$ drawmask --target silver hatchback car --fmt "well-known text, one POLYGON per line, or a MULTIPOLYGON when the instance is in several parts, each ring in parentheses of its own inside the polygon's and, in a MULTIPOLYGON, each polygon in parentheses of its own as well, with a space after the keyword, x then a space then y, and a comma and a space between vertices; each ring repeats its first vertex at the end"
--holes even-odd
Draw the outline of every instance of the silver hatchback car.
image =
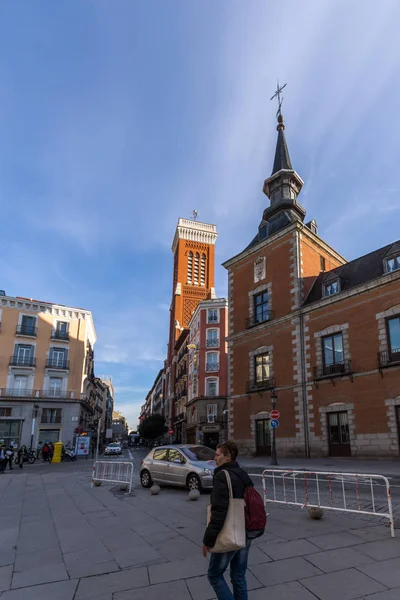
POLYGON ((211 449, 205 446, 193 444, 188 444, 184 445, 169 445, 153 448, 141 463, 140 476, 142 486, 146 488, 150 487, 153 483, 179 486, 188 488, 189 490, 196 489, 200 490, 212 487, 213 474, 216 464, 214 460, 215 452, 211 449))

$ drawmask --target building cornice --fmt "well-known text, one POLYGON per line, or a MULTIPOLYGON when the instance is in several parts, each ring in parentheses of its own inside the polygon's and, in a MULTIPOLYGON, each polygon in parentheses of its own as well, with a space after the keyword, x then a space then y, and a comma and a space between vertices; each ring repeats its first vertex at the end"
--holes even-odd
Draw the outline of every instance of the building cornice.
POLYGON ((178 242, 181 239, 201 243, 214 245, 218 236, 216 225, 180 218, 179 218, 172 246, 172 252, 175 253, 178 242))
POLYGON ((85 320, 88 325, 88 339, 93 346, 97 339, 93 318, 91 311, 79 308, 72 307, 44 302, 31 299, 31 300, 25 298, 2 296, 0 299, 0 307, 11 308, 24 311, 36 313, 36 314, 41 313, 56 317, 63 317, 71 319, 78 319, 85 320))

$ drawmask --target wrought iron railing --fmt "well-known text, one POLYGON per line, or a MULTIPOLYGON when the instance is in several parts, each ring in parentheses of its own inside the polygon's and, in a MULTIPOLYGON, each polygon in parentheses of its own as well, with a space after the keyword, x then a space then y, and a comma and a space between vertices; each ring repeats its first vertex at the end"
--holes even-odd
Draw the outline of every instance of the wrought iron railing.
POLYGON ((58 369, 67 370, 69 369, 69 362, 68 360, 62 359, 48 358, 46 361, 46 368, 58 369))
POLYGON ((381 352, 378 353, 378 363, 380 368, 389 366, 397 364, 400 364, 400 348, 395 348, 390 350, 381 352))
POLYGON ((209 372, 215 372, 219 371, 219 363, 207 363, 206 366, 206 371, 209 372))
POLYGON ((249 393, 257 391, 265 391, 272 390, 275 386, 275 380, 272 376, 268 378, 260 379, 261 380, 253 379, 246 382, 246 392, 249 393))
POLYGON ((36 337, 37 335, 37 327, 29 326, 21 324, 19 325, 18 325, 16 329, 16 333, 19 335, 23 335, 31 337, 36 337))
POLYGON ((343 361, 331 364, 324 364, 314 367, 314 379, 318 379, 326 377, 340 377, 340 376, 352 373, 352 368, 350 360, 343 360, 343 361))
POLYGON ((24 356, 14 355, 10 357, 10 363, 9 361, 10 366, 18 366, 31 367, 35 367, 36 365, 36 357, 28 356, 24 356))
POLYGON ((70 337, 69 336, 69 331, 58 330, 56 329, 52 329, 51 338, 52 340, 56 340, 69 341, 70 337))
POLYGON ((219 347, 219 339, 207 339, 206 342, 206 347, 209 348, 215 348, 219 347))

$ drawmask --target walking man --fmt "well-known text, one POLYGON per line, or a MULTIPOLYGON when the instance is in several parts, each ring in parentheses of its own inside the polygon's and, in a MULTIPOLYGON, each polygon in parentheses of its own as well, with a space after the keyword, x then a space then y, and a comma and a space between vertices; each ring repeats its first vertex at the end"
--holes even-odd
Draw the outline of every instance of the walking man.
POLYGON ((14 450, 13 446, 10 442, 10 444, 6 451, 6 460, 9 466, 9 469, 12 470, 13 468, 14 450))
MULTIPOLYGON (((246 488, 253 485, 249 476, 236 462, 238 451, 237 445, 231 441, 227 441, 217 446, 215 459, 217 466, 214 472, 213 485, 211 496, 211 518, 204 535, 203 544, 203 555, 207 558, 207 553, 211 551, 224 524, 229 504, 229 492, 226 477, 223 471, 227 471, 231 479, 233 498, 244 498, 246 488)), ((208 572, 208 579, 214 590, 218 600, 248 600, 246 574, 249 550, 251 541, 247 538, 247 545, 240 550, 223 553, 211 553, 208 572), (224 578, 224 573, 230 565, 230 575, 234 594, 233 596, 224 578)))

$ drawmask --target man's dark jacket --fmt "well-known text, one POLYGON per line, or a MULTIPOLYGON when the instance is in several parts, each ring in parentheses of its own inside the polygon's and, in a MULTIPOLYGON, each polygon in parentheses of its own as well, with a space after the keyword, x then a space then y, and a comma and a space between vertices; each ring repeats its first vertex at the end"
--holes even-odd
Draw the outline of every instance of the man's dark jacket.
POLYGON ((222 471, 226 470, 231 478, 233 498, 243 498, 247 486, 253 486, 253 482, 245 471, 239 466, 237 462, 230 462, 216 468, 214 472, 213 483, 213 487, 211 495, 211 519, 206 529, 203 541, 203 544, 208 547, 214 547, 217 537, 224 524, 228 509, 229 503, 229 491, 225 473, 222 471))

